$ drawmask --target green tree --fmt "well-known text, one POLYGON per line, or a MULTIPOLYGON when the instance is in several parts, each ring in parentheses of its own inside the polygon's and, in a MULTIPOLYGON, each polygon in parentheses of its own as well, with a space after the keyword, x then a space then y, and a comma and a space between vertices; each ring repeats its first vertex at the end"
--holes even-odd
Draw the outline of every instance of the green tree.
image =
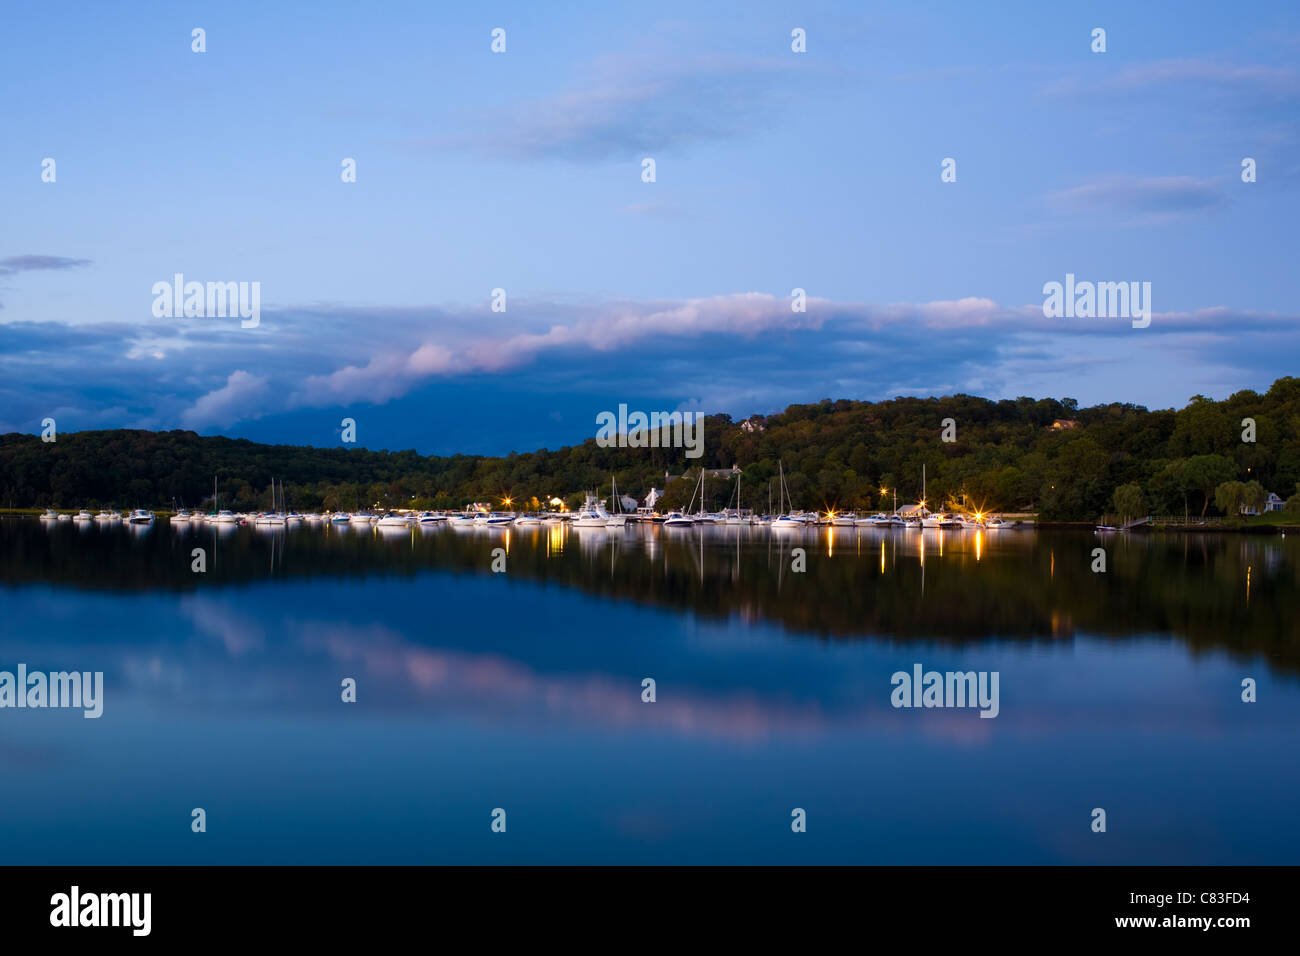
POLYGON ((1200 492, 1203 497, 1201 516, 1204 517, 1214 493, 1215 488, 1221 483, 1232 479, 1235 469, 1233 463, 1228 459, 1216 454, 1195 455, 1183 461, 1183 475, 1186 489, 1200 492))
POLYGON ((1124 522, 1140 516, 1146 512, 1146 500, 1140 485, 1133 481, 1115 488, 1112 499, 1114 507, 1124 522))
POLYGON ((1286 500, 1285 511, 1292 513, 1300 513, 1300 482, 1296 483, 1296 493, 1292 495, 1286 500))
POLYGON ((1221 483, 1215 490, 1215 506, 1230 517, 1238 516, 1246 497, 1246 485, 1239 481, 1235 480, 1221 483))
POLYGON ((1252 481, 1245 484, 1243 498, 1247 507, 1254 510, 1258 513, 1262 513, 1267 504, 1268 492, 1258 481, 1252 481))

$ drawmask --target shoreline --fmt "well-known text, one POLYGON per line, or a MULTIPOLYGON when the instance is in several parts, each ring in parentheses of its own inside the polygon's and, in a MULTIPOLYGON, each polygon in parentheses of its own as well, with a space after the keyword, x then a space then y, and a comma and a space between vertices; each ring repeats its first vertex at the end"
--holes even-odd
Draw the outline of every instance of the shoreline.
MULTIPOLYGON (((1235 534, 1262 535, 1285 534, 1288 528, 1293 527, 1300 531, 1300 524, 1241 524, 1145 524, 1116 534, 1138 534, 1161 533, 1184 534, 1235 534)), ((1098 523, 1090 521, 1042 521, 1019 519, 1019 523, 1005 525, 1004 530, 1028 531, 1039 530, 1065 530, 1095 532, 1098 523)), ((48 509, 42 508, 0 508, 0 517, 40 517, 48 509)), ((153 510, 156 519, 170 519, 176 512, 164 510, 153 510)), ((78 511, 54 509, 62 514, 75 515, 78 511)), ((810 527, 830 527, 819 523, 810 527)))

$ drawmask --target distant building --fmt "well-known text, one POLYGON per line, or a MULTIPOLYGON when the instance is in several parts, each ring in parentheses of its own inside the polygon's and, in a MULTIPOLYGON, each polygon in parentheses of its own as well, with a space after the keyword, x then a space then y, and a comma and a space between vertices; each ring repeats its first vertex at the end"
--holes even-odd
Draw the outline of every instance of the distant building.
POLYGON ((765 430, 765 425, 755 416, 741 422, 740 427, 742 430, 750 433, 761 432, 765 430))
MULTIPOLYGON (((1275 493, 1269 492, 1264 507, 1264 512, 1284 511, 1285 506, 1285 501, 1275 493)), ((1241 514, 1247 516, 1255 516, 1261 513, 1253 507, 1242 505, 1240 509, 1241 514)))
POLYGON ((636 510, 638 506, 638 502, 635 497, 628 495, 620 495, 619 500, 620 510, 623 512, 632 512, 636 510))
POLYGON ((1053 430, 1065 430, 1072 429, 1078 426, 1079 422, 1075 420, 1058 419, 1053 421, 1050 427, 1053 430))
POLYGON ((652 487, 644 500, 645 507, 649 509, 654 509, 655 505, 663 496, 663 492, 652 487))
MULTIPOLYGON (((706 478, 721 478, 728 479, 736 475, 741 473, 741 469, 735 464, 729 468, 713 469, 704 469, 704 474, 706 478)), ((664 478, 666 485, 674 481, 689 477, 685 474, 672 477, 666 469, 664 478)), ((689 476, 695 481, 698 477, 698 473, 689 476)))

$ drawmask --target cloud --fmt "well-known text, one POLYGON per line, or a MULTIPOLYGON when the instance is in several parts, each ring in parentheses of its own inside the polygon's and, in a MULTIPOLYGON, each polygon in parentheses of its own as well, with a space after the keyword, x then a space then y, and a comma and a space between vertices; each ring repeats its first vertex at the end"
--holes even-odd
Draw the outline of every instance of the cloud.
MULTIPOLYGON (((878 398, 963 391, 995 397, 1057 393, 1066 380, 1081 401, 1132 401, 1163 407, 1185 400, 1186 381, 1208 381, 1260 387, 1294 370, 1285 367, 1300 341, 1300 314, 1280 315, 1221 308, 1155 314, 1149 329, 1134 330, 1126 319, 1045 319, 1036 287, 1033 302, 1009 306, 984 297, 877 304, 810 298, 804 313, 794 313, 788 297, 751 291, 679 300, 512 299, 508 316, 478 307, 321 307, 266 311, 260 328, 164 321, 144 325, 33 323, 0 324, 0 402, 6 426, 30 428, 57 407, 62 428, 123 427, 227 429, 267 418, 309 426, 315 409, 398 403, 404 420, 459 415, 474 406, 480 432, 497 416, 508 416, 519 448, 551 443, 556 427, 543 413, 519 415, 519 408, 565 409, 566 421, 587 421, 592 403, 637 399, 744 415, 824 397, 878 398), (358 338, 358 328, 382 332, 358 338)), ((264 422, 261 437, 277 434, 264 422)))
POLYGON ((56 256, 34 255, 29 254, 0 259, 0 276, 11 275, 26 271, 51 270, 63 270, 91 265, 91 260, 56 256))
POLYGON ((719 56, 684 57, 668 62, 644 56, 603 57, 596 60, 581 83, 557 94, 533 98, 482 121, 469 134, 431 137, 420 142, 440 148, 465 149, 502 159, 521 161, 557 159, 585 163, 626 159, 747 135, 774 122, 780 102, 800 76, 789 59, 719 56))
POLYGON ((1201 86, 1217 89, 1225 93, 1247 98, 1262 106, 1277 106, 1300 100, 1300 73, 1290 67, 1274 67, 1263 65, 1238 66, 1227 62, 1192 58, 1180 58, 1156 61, 1124 68, 1100 84, 1101 89, 1118 92, 1127 92, 1163 85, 1201 86))
POLYGON ((242 370, 236 370, 229 375, 224 386, 202 396, 182 414, 181 420, 187 427, 228 426, 241 420, 259 417, 269 411, 268 404, 271 394, 268 377, 254 375, 242 370))
POLYGON ((1112 176, 1099 179, 1050 194, 1049 201, 1063 208, 1096 212, 1100 214, 1115 213, 1139 217, 1140 221, 1152 222, 1209 211, 1222 207, 1229 201, 1223 181, 1183 176, 1142 177, 1129 176, 1112 176))
POLYGON ((1300 109, 1300 72, 1291 66, 1239 65, 1216 59, 1185 58, 1159 60, 1126 67, 1111 73, 1070 76, 1045 90, 1046 94, 1095 101, 1116 119, 1124 115, 1135 125, 1134 134, 1142 142, 1153 144, 1162 136, 1170 137, 1185 150, 1189 142, 1199 149, 1217 153, 1225 142, 1238 141, 1249 145, 1249 151, 1232 156, 1251 155, 1279 171, 1278 180, 1287 183, 1297 168, 1294 156, 1300 145, 1300 126, 1294 120, 1300 109))

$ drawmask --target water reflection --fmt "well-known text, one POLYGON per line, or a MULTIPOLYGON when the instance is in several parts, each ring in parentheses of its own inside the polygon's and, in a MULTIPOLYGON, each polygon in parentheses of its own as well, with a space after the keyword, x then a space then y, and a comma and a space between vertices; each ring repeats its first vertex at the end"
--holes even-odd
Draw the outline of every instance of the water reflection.
POLYGON ((266 532, 233 526, 41 528, 35 520, 0 519, 3 665, 105 671, 105 717, 95 722, 56 712, 0 712, 0 769, 7 781, 0 840, 15 862, 669 862, 1289 862, 1300 849, 1300 834, 1284 825, 1300 792, 1294 754, 1300 711, 1294 596, 1300 575, 1296 538, 1136 536, 1108 540, 1108 573, 1091 572, 1092 534, 795 528, 778 534, 751 527, 580 529, 557 525, 505 529, 293 527, 266 532), (889 674, 919 661, 929 668, 999 670, 1004 699, 995 721, 960 710, 904 711, 891 707, 889 674), (1125 840, 1093 841, 1077 811, 1081 794, 1123 809, 1125 840), (522 837, 507 847, 482 840, 484 808, 510 806, 522 837), (185 813, 201 799, 222 823, 221 841, 186 842, 185 813), (835 825, 809 829, 807 842, 784 840, 791 805, 835 825), (1262 705, 1240 703, 1241 677, 1257 678, 1262 705), (342 678, 357 679, 358 703, 339 702, 342 678), (89 850, 68 819, 102 834, 89 850), (495 548, 509 549, 507 573, 491 572, 495 548), (190 571, 194 548, 207 551, 207 573, 190 571), (645 677, 658 681, 656 702, 641 700, 645 677), (805 548, 806 571, 793 571, 793 549, 805 548), (1265 789, 1238 785, 1252 774, 1270 780, 1265 789), (159 824, 183 807, 176 832, 159 824))
POLYGON ((558 524, 521 528, 485 528, 471 535, 453 528, 379 528, 338 525, 244 529, 226 525, 80 525, 9 519, 0 522, 0 579, 11 583, 40 581, 89 590, 197 591, 273 577, 359 579, 386 576, 490 574, 495 548, 509 554, 508 579, 532 581, 720 620, 741 611, 794 633, 847 639, 884 635, 960 642, 983 639, 1061 639, 1076 631, 1117 636, 1166 632, 1193 645, 1266 653, 1274 666, 1300 671, 1300 625, 1290 608, 1300 574, 1296 537, 1129 535, 1108 538, 1108 568, 1104 575, 1091 571, 1095 536, 1073 532, 896 531, 869 527, 793 529, 776 533, 752 526, 579 528, 558 524), (209 571, 201 577, 190 570, 192 548, 205 546, 209 571), (804 548, 806 571, 795 571, 794 549, 804 548))

